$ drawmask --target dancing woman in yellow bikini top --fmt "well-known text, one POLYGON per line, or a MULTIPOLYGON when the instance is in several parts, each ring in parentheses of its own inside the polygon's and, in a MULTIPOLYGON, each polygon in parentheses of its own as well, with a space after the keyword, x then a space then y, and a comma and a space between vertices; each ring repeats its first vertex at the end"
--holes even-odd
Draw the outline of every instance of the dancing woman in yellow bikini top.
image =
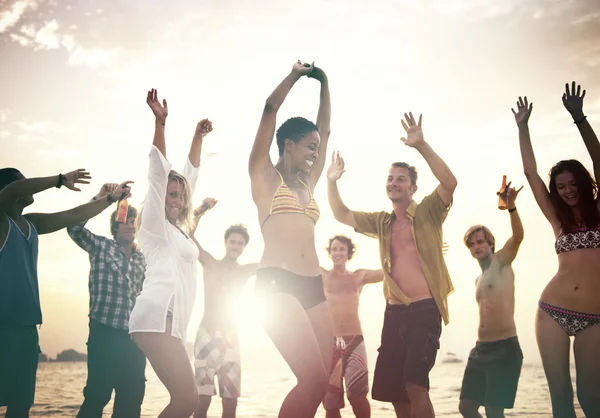
POLYGON ((264 250, 256 276, 256 293, 268 310, 264 324, 267 333, 298 379, 297 384, 286 397, 278 415, 287 418, 314 416, 326 392, 332 352, 331 342, 332 332, 330 313, 325 298, 315 242, 314 228, 319 216, 319 209, 313 197, 314 188, 323 171, 330 128, 330 102, 327 76, 320 68, 298 62, 267 100, 250 157, 249 168, 253 200, 256 204, 264 242, 264 250), (274 165, 269 156, 275 130, 277 112, 294 84, 305 75, 321 82, 320 103, 316 124, 300 117, 291 118, 281 125, 276 134, 280 158, 274 165))

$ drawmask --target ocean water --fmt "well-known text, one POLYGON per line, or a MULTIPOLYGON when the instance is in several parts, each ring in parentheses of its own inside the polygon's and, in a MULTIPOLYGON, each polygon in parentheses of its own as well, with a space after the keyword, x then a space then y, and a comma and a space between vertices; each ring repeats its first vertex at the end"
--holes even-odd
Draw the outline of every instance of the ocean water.
MULTIPOLYGON (((238 417, 276 417, 280 405, 285 395, 294 384, 295 379, 280 356, 264 356, 260 360, 251 361, 247 359, 243 365, 242 396, 239 401, 238 417)), ((86 363, 60 363, 52 362, 39 364, 35 406, 31 410, 31 416, 60 417, 75 417, 83 398, 82 393, 86 378, 86 363)), ((525 364, 522 370, 516 402, 514 409, 506 411, 506 416, 533 417, 552 417, 548 390, 541 365, 525 364)), ((457 408, 461 382, 465 363, 443 363, 439 361, 431 372, 431 396, 437 417, 453 417, 460 418, 457 408)), ((168 401, 168 394, 148 364, 147 371, 147 387, 142 412, 142 417, 156 417, 168 401)), ((372 401, 372 417, 395 417, 393 409, 390 404, 372 401)), ((220 399, 214 398, 208 415, 212 417, 221 417, 220 399)), ((348 417, 354 416, 348 403, 341 416, 348 417)), ((104 417, 111 417, 112 402, 104 409, 104 417)), ((371 383, 375 356, 369 358, 371 383)), ((316 417, 325 417, 324 410, 320 408, 316 417)), ((577 405, 577 417, 583 417, 581 410, 577 405)), ((0 416, 4 415, 5 409, 0 408, 0 416)))

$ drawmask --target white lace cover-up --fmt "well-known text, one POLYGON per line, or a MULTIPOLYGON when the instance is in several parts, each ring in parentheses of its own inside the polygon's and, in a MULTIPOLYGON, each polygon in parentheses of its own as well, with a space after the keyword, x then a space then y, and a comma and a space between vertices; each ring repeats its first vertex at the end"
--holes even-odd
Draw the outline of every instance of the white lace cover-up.
MULTIPOLYGON (((199 253, 194 242, 168 221, 165 215, 165 200, 169 174, 171 165, 157 148, 153 145, 149 155, 149 184, 148 193, 144 204, 138 240, 147 263, 145 279, 142 290, 138 296, 129 321, 129 332, 165 332, 167 312, 172 309, 172 336, 186 340, 187 328, 196 296, 196 265, 199 253)), ((187 180, 193 193, 197 182, 199 169, 192 166, 191 162, 187 158, 182 174, 187 180)))

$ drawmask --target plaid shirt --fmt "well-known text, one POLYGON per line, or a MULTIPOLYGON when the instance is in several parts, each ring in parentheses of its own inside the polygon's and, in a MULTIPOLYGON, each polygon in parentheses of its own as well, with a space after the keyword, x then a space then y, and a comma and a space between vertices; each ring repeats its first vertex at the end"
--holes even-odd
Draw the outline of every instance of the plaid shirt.
POLYGON ((141 290, 145 275, 146 263, 143 255, 135 245, 130 259, 128 259, 121 246, 115 240, 93 234, 85 226, 85 222, 68 227, 67 232, 77 245, 89 253, 90 264, 89 285, 90 299, 89 303, 90 309, 89 317, 109 327, 128 330, 129 318, 137 297, 141 290))

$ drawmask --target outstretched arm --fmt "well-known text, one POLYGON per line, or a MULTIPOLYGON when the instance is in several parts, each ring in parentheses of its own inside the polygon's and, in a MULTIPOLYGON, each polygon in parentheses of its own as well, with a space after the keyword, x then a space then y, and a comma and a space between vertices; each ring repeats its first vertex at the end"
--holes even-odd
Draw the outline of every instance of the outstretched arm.
MULTIPOLYGON (((101 246, 104 239, 107 239, 93 233, 85 227, 87 220, 67 227, 67 233, 78 246, 87 252, 90 253, 94 251, 101 246)), ((101 188, 98 194, 92 198, 92 201, 107 199, 107 195, 111 193, 121 186, 116 183, 105 183, 101 188)))
POLYGON ((336 220, 353 228, 357 228, 357 224, 355 220, 352 212, 344 203, 338 189, 337 182, 345 171, 344 168, 345 164, 343 159, 338 152, 333 152, 331 164, 327 172, 328 186, 328 200, 334 216, 336 220))
POLYGON ((581 92, 581 86, 574 82, 573 80, 571 90, 569 90, 569 83, 565 85, 565 92, 562 98, 564 106, 571 115, 580 132, 585 145, 593 162, 594 174, 596 181, 600 180, 600 144, 596 135, 583 111, 583 101, 586 91, 581 92))
POLYGON ((504 198, 507 203, 508 212, 510 216, 512 235, 507 241, 502 249, 497 252, 497 256, 500 263, 504 265, 510 265, 516 257, 521 243, 524 237, 524 229, 519 215, 517 210, 515 201, 518 194, 523 187, 517 190, 514 188, 510 188, 510 182, 507 186, 504 198))
POLYGON ((26 215, 27 219, 35 226, 39 234, 44 234, 51 233, 66 227, 86 221, 94 217, 103 211, 108 207, 123 197, 130 197, 130 186, 127 185, 132 181, 127 181, 123 183, 111 193, 106 195, 106 198, 91 201, 87 203, 66 211, 48 214, 42 213, 33 213, 26 215))
POLYGON ((377 283, 383 281, 384 275, 383 270, 380 269, 376 270, 372 270, 362 269, 362 271, 365 274, 363 278, 362 283, 363 285, 371 283, 377 283))
POLYGON ((320 103, 318 112, 316 125, 317 125, 320 138, 320 142, 318 152, 318 156, 311 169, 309 176, 309 184, 314 188, 320 177, 324 168, 325 163, 327 156, 327 147, 331 129, 330 125, 331 113, 331 104, 329 87, 327 75, 321 68, 314 67, 313 71, 308 74, 308 78, 314 78, 320 81, 321 85, 320 94, 320 103))
POLYGON ((435 176, 440 183, 437 189, 438 194, 446 206, 450 205, 452 201, 454 191, 457 185, 457 180, 445 162, 436 154, 428 143, 424 139, 422 128, 422 115, 420 115, 417 123, 411 113, 407 114, 404 114, 406 121, 402 120, 402 125, 406 132, 407 136, 400 138, 405 144, 416 149, 424 158, 435 176))
POLYGON ((89 184, 89 179, 91 179, 90 173, 81 168, 70 172, 64 175, 60 174, 56 176, 43 177, 17 180, 0 190, 0 214, 4 214, 9 211, 17 200, 26 196, 30 196, 53 187, 60 187, 64 185, 67 188, 74 191, 81 191, 75 184, 89 184))
POLYGON ((537 165, 532 146, 528 125, 528 121, 532 111, 533 104, 528 102, 527 97, 521 98, 520 96, 517 105, 518 111, 516 112, 512 109, 519 132, 519 141, 524 170, 525 175, 531 188, 537 203, 545 216, 554 228, 557 228, 559 224, 548 190, 537 170, 537 165))
POLYGON ((272 166, 269 153, 275 131, 276 119, 277 112, 294 85, 302 76, 308 74, 313 70, 313 66, 306 66, 299 61, 293 65, 293 67, 290 73, 277 87, 268 98, 264 107, 262 116, 249 159, 249 172, 251 179, 264 175, 265 171, 272 166))
POLYGON ((151 89, 148 93, 146 102, 151 109, 155 117, 155 131, 153 140, 153 144, 161 153, 167 159, 166 151, 165 130, 166 119, 168 115, 168 109, 166 99, 163 99, 162 106, 158 98, 156 89, 151 89))
POLYGON ((214 198, 206 197, 203 202, 202 205, 194 210, 194 218, 190 234, 199 251, 199 261, 203 266, 207 264, 215 261, 214 257, 203 248, 200 244, 195 236, 195 233, 200 219, 207 211, 211 209, 216 205, 217 201, 214 198))
POLYGON ((191 164, 197 169, 200 165, 201 153, 203 141, 204 137, 209 134, 213 130, 211 121, 207 119, 204 119, 197 123, 196 129, 193 138, 188 157, 191 164))

